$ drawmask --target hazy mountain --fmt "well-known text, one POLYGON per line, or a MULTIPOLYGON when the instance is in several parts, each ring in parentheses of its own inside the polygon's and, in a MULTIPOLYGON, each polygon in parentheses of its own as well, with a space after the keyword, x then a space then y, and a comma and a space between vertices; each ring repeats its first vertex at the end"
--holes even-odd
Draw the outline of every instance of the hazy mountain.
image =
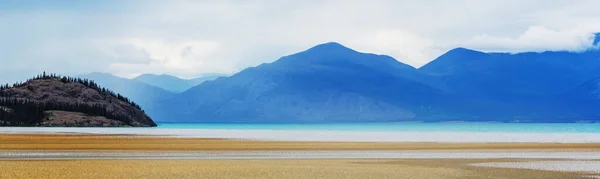
POLYGON ((204 81, 213 80, 219 77, 226 76, 219 74, 206 74, 201 77, 192 79, 182 79, 174 76, 163 74, 164 75, 144 74, 133 79, 155 86, 172 92, 179 93, 183 92, 189 89, 194 86, 198 85, 204 82, 204 81))
POLYGON ((284 57, 275 62, 247 69, 230 77, 221 78, 203 83, 162 104, 159 108, 164 111, 155 117, 160 121, 218 122, 354 122, 411 120, 422 114, 435 111, 437 107, 432 102, 443 98, 443 92, 416 80, 423 77, 415 68, 397 61, 390 56, 360 53, 336 43, 326 43, 296 54, 284 57))
POLYGON ((152 113, 156 110, 152 110, 161 100, 166 99, 171 97, 175 94, 171 92, 158 87, 153 86, 137 80, 122 78, 106 73, 92 73, 78 76, 79 77, 89 79, 94 81, 100 85, 109 89, 115 92, 126 96, 137 103, 152 116, 152 113))

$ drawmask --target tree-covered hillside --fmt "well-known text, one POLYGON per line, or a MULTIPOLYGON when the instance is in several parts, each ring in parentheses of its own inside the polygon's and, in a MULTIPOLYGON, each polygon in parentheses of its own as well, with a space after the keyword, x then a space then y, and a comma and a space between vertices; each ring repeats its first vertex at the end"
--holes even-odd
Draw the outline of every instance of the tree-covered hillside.
POLYGON ((144 114, 139 105, 125 97, 100 86, 94 82, 86 79, 75 78, 44 73, 22 83, 16 83, 12 85, 6 85, 0 86, 0 126, 41 126, 47 118, 46 111, 64 111, 82 113, 88 116, 100 116, 134 126, 141 124, 149 126, 157 125, 148 117, 144 114))

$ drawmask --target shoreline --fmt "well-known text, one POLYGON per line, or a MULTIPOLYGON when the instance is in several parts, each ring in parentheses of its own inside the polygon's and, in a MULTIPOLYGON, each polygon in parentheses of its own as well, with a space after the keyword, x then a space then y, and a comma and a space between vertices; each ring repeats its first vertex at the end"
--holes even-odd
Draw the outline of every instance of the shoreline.
POLYGON ((186 138, 195 139, 199 138, 218 139, 240 140, 263 141, 284 141, 307 142, 402 142, 429 143, 575 143, 600 143, 600 133, 531 133, 509 132, 382 132, 347 131, 293 130, 259 130, 219 129, 165 129, 153 128, 149 129, 133 128, 32 128, 0 127, 0 135, 25 135, 29 134, 46 135, 65 135, 69 134, 86 135, 100 135, 133 136, 157 138, 157 137, 170 138, 186 138))
POLYGON ((0 134, 0 151, 34 151, 38 150, 49 151, 358 151, 362 150, 369 151, 453 151, 457 152, 464 151, 534 151, 557 152, 600 152, 600 143, 554 143, 488 142, 484 143, 478 142, 472 143, 466 142, 460 143, 448 142, 326 142, 288 141, 272 141, 241 139, 195 138, 187 138, 152 136, 124 135, 65 134, 0 134))

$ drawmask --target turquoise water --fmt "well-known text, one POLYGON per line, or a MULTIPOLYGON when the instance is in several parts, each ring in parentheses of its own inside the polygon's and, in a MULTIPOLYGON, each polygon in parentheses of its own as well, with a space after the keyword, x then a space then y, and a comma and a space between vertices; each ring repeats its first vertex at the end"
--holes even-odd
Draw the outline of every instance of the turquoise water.
POLYGON ((158 123, 158 128, 169 129, 224 129, 247 130, 306 130, 329 131, 367 131, 396 132, 516 132, 555 133, 600 133, 600 124, 592 123, 346 123, 324 124, 250 124, 246 123, 242 124, 220 123, 158 123))

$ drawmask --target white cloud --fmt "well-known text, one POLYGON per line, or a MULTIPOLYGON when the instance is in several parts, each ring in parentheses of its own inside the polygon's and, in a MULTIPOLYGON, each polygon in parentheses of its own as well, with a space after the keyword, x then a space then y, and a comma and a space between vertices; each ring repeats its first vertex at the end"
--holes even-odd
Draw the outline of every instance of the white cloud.
POLYGON ((549 51, 547 50, 558 51, 564 50, 573 51, 582 51, 590 48, 593 43, 594 36, 592 32, 600 31, 600 28, 583 28, 564 30, 552 30, 542 26, 532 26, 522 34, 515 37, 496 37, 485 34, 476 36, 466 43, 468 44, 466 45, 475 47, 481 50, 501 52, 511 52, 534 51, 549 51))
POLYGON ((165 73, 185 77, 193 77, 202 73, 231 73, 247 67, 273 61, 282 56, 301 51, 320 43, 336 41, 360 51, 391 55, 400 61, 416 66, 421 66, 450 49, 459 46, 488 51, 504 51, 579 50, 589 47, 590 33, 600 31, 600 12, 596 10, 600 5, 600 0, 559 0, 550 2, 543 0, 522 1, 518 0, 493 1, 481 0, 426 0, 422 1, 404 0, 377 0, 281 1, 269 0, 247 1, 228 0, 174 1, 139 1, 84 2, 85 6, 76 3, 40 8, 22 6, 18 8, 0 7, 0 59, 5 66, 0 66, 0 76, 7 72, 28 74, 32 71, 51 71, 72 75, 94 71, 107 72, 129 77, 142 73, 165 73))
POLYGON ((122 46, 118 46, 114 49, 116 61, 119 62, 123 63, 142 64, 148 64, 153 60, 150 56, 150 55, 147 51, 143 49, 139 49, 131 45, 120 45, 122 46))
POLYGON ((430 59, 436 58, 434 54, 438 54, 441 52, 437 50, 434 42, 430 39, 399 30, 381 30, 365 36, 356 38, 351 38, 344 44, 348 44, 352 48, 359 49, 364 52, 390 55, 403 62, 417 66, 422 66, 430 59))

